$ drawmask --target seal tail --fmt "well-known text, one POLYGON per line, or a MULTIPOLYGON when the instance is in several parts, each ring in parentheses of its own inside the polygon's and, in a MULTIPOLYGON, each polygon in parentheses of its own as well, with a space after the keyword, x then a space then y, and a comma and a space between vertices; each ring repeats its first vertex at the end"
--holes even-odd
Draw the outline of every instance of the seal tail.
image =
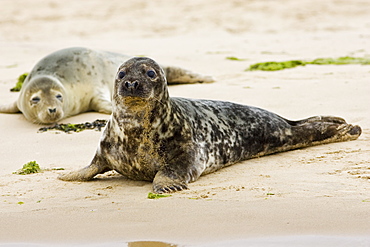
POLYGON ((16 102, 6 105, 0 105, 0 112, 3 113, 16 113, 20 112, 20 111, 17 105, 17 101, 14 101, 16 102))
POLYGON ((297 147, 296 148, 312 146, 322 144, 337 142, 348 141, 357 139, 361 134, 362 131, 360 126, 348 124, 344 119, 338 117, 328 116, 316 116, 305 119, 296 121, 292 121, 288 120, 287 121, 292 127, 292 145, 297 147))

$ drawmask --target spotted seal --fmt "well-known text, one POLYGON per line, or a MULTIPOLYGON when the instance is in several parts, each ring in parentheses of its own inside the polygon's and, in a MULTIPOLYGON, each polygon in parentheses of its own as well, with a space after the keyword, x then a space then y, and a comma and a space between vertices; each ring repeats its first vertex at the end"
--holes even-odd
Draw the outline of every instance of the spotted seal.
MULTIPOLYGON (((22 112, 26 119, 34 123, 43 124, 55 123, 64 118, 84 112, 93 111, 109 114, 111 113, 111 96, 113 89, 114 77, 119 66, 131 57, 121 54, 94 50, 81 47, 74 47, 60 50, 50 54, 39 61, 34 67, 24 82, 17 101, 9 105, 0 106, 0 112, 11 113, 22 112)), ((208 76, 204 76, 178 67, 170 66, 165 66, 164 69, 167 76, 169 84, 207 82, 212 82, 213 78, 208 76)))
POLYGON ((59 179, 69 181, 84 181, 93 179, 95 175, 113 170, 131 179, 153 181, 153 189, 155 193, 165 193, 183 190, 188 188, 188 183, 197 180, 201 175, 210 173, 243 160, 279 152, 321 144, 342 141, 353 140, 359 137, 361 133, 361 128, 347 123, 342 118, 329 116, 317 116, 297 121, 291 121, 268 111, 254 107, 227 102, 169 97, 165 75, 160 66, 154 61, 148 58, 132 58, 120 66, 116 77, 113 98, 113 112, 102 135, 95 155, 90 165, 82 169, 61 175, 59 179))

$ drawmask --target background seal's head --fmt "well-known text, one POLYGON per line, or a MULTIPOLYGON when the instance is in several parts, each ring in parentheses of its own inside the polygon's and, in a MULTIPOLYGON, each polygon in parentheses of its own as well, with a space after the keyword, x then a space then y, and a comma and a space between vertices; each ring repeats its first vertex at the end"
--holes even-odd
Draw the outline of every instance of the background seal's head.
POLYGON ((64 89, 60 82, 53 77, 49 76, 38 76, 40 77, 29 78, 29 82, 24 84, 21 90, 19 99, 18 103, 18 107, 29 121, 40 124, 50 124, 55 123, 64 117, 64 113, 63 106, 65 104, 64 99, 64 89))

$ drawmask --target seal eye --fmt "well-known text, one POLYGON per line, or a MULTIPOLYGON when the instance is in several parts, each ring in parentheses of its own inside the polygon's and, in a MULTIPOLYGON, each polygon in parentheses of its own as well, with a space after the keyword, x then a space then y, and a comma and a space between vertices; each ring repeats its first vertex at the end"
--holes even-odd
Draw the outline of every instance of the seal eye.
POLYGON ((147 76, 151 77, 149 78, 153 78, 157 75, 156 74, 153 70, 149 70, 148 72, 147 70, 147 76))
POLYGON ((31 103, 36 104, 40 101, 40 97, 36 96, 37 97, 33 97, 31 100, 31 103))
POLYGON ((125 77, 126 73, 124 71, 120 71, 118 74, 118 78, 121 79, 125 77))
POLYGON ((63 100, 63 99, 62 95, 58 94, 57 96, 56 94, 56 98, 61 101, 63 100))

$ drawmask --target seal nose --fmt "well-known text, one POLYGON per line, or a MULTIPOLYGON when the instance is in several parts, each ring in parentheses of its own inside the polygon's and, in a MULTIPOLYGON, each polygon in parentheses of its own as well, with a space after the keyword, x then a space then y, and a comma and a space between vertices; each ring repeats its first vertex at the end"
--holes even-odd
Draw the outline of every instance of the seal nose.
POLYGON ((49 108, 48 110, 50 114, 51 112, 51 114, 56 112, 56 108, 49 108))
POLYGON ((137 89, 138 85, 139 87, 139 83, 138 81, 134 81, 132 82, 126 81, 124 84, 127 89, 137 89))

